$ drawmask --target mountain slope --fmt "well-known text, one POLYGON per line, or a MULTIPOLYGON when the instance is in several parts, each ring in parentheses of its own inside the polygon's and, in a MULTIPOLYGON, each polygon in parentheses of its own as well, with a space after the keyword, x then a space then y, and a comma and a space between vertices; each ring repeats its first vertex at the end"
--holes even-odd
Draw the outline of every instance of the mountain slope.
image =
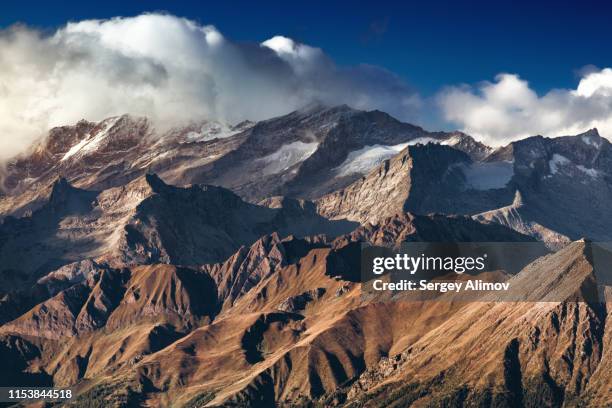
POLYGON ((473 182, 500 164, 494 163, 481 165, 473 162, 466 154, 451 147, 431 143, 426 145, 409 146, 397 155, 383 163, 367 175, 349 186, 321 198, 316 201, 320 214, 333 219, 345 218, 363 223, 374 222, 407 211, 423 214, 434 212, 467 214, 498 206, 501 201, 508 195, 504 188, 504 181, 510 181, 507 176, 489 189, 474 187, 473 182))
POLYGON ((590 252, 590 244, 579 242, 570 245, 557 253, 532 263, 510 281, 516 296, 533 296, 541 302, 496 302, 491 298, 467 305, 462 311, 421 338, 392 361, 383 361, 378 368, 365 374, 348 393, 367 406, 387 406, 460 404, 482 406, 572 406, 581 402, 586 406, 607 406, 612 403, 612 396, 604 391, 597 403, 591 398, 588 389, 589 379, 610 363, 603 357, 607 351, 610 328, 605 324, 610 315, 609 304, 597 294, 595 283, 602 289, 611 283, 597 274, 590 252))
POLYGON ((505 226, 519 232, 530 235, 546 243, 553 249, 559 249, 571 241, 568 237, 556 232, 533 221, 527 221, 536 217, 529 215, 529 208, 525 208, 521 193, 517 190, 513 202, 508 206, 478 214, 472 218, 482 222, 494 222, 505 226))
POLYGON ((606 241, 611 239, 610 230, 612 226, 606 205, 612 200, 612 144, 606 139, 601 137, 594 128, 583 134, 549 139, 538 136, 515 142, 492 153, 491 157, 501 157, 513 161, 515 174, 513 181, 516 189, 520 191, 523 205, 517 211, 525 223, 535 225, 543 231, 549 230, 574 240, 585 236, 596 241, 606 241))

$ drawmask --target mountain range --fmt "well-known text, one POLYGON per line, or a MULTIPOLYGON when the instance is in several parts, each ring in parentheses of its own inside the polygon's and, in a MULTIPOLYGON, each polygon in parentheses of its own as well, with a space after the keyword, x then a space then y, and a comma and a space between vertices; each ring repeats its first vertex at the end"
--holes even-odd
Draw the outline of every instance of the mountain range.
POLYGON ((311 105, 281 117, 232 125, 208 120, 159 132, 151 121, 127 115, 52 129, 26 152, 5 164, 0 201, 0 354, 8 363, 0 368, 1 385, 72 387, 77 397, 65 406, 214 407, 218 406, 471 407, 612 407, 612 331, 610 259, 595 243, 612 241, 612 145, 594 129, 576 136, 530 137, 499 147, 490 147, 461 132, 430 132, 377 111, 359 111, 346 106, 311 105), (406 242, 543 242, 549 250, 517 273, 491 271, 490 277, 510 282, 517 297, 531 294, 542 301, 508 302, 485 296, 473 302, 460 302, 445 295, 432 299, 375 298, 363 295, 360 268, 362 245, 397 247, 406 242))

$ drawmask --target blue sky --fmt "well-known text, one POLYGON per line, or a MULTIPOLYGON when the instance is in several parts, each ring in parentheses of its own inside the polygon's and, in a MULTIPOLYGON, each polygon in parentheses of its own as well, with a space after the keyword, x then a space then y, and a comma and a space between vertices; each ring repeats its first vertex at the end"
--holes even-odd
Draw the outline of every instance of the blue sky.
POLYGON ((531 1, 527 2, 493 1, 461 1, 394 2, 378 1, 360 5, 355 2, 298 1, 289 3, 276 1, 254 2, 148 1, 123 1, 109 0, 101 2, 64 1, 53 4, 43 2, 37 7, 30 2, 5 0, 0 7, 0 25, 5 27, 18 21, 41 28, 52 29, 74 20, 136 15, 148 11, 164 11, 215 26, 226 36, 236 41, 261 41, 278 34, 321 48, 339 64, 369 63, 384 67, 399 75, 425 95, 434 93, 443 85, 491 80, 500 72, 517 73, 530 82, 531 87, 539 93, 555 88, 574 87, 580 77, 576 74, 585 65, 612 66, 609 25, 612 8, 608 2, 531 1))

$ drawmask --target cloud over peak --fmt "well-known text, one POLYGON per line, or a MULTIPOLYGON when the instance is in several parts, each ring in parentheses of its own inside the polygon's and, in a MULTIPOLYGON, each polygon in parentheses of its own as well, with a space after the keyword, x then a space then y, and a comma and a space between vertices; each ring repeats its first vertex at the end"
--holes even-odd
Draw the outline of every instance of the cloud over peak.
POLYGON ((498 74, 493 82, 484 82, 475 87, 469 86, 450 87, 439 94, 437 99, 446 120, 462 127, 464 131, 493 144, 500 144, 528 136, 539 134, 553 136, 575 134, 597 126, 602 135, 612 137, 612 69, 606 68, 585 73, 576 89, 554 89, 541 96, 529 87, 529 83, 515 74, 498 74))
POLYGON ((148 116, 159 128, 196 120, 213 119, 235 122, 247 119, 258 120, 286 113, 314 101, 330 104, 348 103, 357 108, 385 110, 403 119, 413 118, 420 99, 400 78, 380 68, 369 66, 339 67, 320 49, 296 42, 286 37, 276 36, 260 44, 232 42, 213 26, 201 25, 190 20, 165 14, 144 14, 134 17, 84 21, 69 23, 50 35, 22 26, 14 26, 0 33, 0 158, 7 158, 21 151, 52 127, 76 122, 80 119, 97 120, 126 113, 148 116))

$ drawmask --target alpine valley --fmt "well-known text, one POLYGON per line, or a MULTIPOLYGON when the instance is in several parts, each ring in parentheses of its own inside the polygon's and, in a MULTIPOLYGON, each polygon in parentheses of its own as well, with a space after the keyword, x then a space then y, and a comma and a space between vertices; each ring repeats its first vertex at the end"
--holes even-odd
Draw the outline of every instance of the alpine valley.
POLYGON ((461 132, 430 132, 381 112, 315 105, 264 121, 233 124, 205 121, 161 132, 146 118, 123 115, 96 123, 83 121, 52 129, 25 153, 13 159, 3 168, 0 212, 0 386, 72 388, 75 399, 45 406, 109 407, 612 407, 612 284, 609 259, 595 254, 594 242, 612 241, 612 144, 594 129, 575 136, 533 136, 494 149, 461 132), (396 296, 363 296, 360 278, 361 245, 390 246, 419 242, 543 242, 548 251, 516 273, 490 271, 491 278, 510 282, 510 289, 543 301, 500 302, 485 294, 476 301, 460 302, 445 298, 402 299, 396 296))

